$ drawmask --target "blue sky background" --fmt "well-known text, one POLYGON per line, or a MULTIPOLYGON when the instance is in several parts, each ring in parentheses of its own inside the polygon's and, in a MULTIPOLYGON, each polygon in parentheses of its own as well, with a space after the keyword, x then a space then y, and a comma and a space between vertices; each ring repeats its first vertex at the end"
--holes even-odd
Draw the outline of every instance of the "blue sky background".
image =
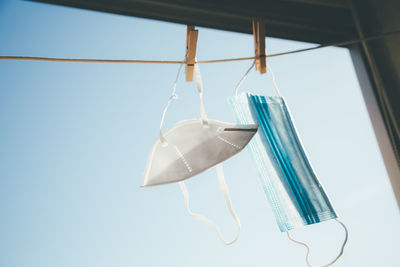
MULTIPOLYGON (((162 110, 168 98, 178 65, 162 65, 66 63, 0 61, 0 267, 68 267, 135 266, 139 267, 272 266, 305 266, 303 248, 290 242, 278 228, 259 182, 248 150, 243 152, 225 162, 225 171, 234 206, 244 227, 239 241, 228 248, 220 244, 213 231, 187 215, 178 185, 174 184, 143 189, 140 185, 149 151, 157 136, 162 110)), ((341 48, 326 49, 269 59, 282 94, 286 97, 310 158, 338 213, 349 228, 349 241, 344 255, 335 266, 398 266, 398 241, 400 237, 400 217, 363 100, 348 50, 341 48)), ((28 2, 0 0, 0 54, 29 56, 180 60, 184 56, 186 27, 182 25, 28 2)), ((231 95, 235 85, 249 66, 250 62, 201 65, 205 92, 205 106, 210 118, 231 122, 235 119, 226 100, 231 95)), ((206 215, 217 223, 227 238, 235 236, 235 224, 227 211, 217 183, 216 170, 212 169, 187 181, 193 210, 206 215)), ((199 60, 248 56, 253 55, 253 41, 250 35, 199 28, 198 56, 199 60)), ((309 242, 312 249, 311 262, 317 266, 330 261, 338 252, 343 236, 340 226, 332 221, 293 230, 293 236, 309 242)), ((186 83, 182 74, 178 87, 179 100, 173 103, 167 115, 166 128, 183 119, 199 117, 198 97, 194 83, 186 83)), ((273 94, 270 77, 252 71, 241 89, 264 94, 273 94)), ((267 38, 268 54, 307 47, 313 44, 267 38)))

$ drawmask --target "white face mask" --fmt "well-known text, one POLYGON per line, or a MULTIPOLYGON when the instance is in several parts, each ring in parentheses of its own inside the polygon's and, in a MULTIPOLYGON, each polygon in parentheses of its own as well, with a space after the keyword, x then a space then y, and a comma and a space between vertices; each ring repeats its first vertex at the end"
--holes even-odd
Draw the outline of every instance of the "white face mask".
POLYGON ((176 86, 176 80, 175 82, 173 92, 164 110, 160 126, 160 138, 156 140, 153 146, 148 160, 142 185, 143 187, 178 182, 182 191, 187 209, 191 216, 211 226, 216 232, 218 237, 224 245, 229 245, 233 243, 237 240, 240 233, 240 222, 232 207, 228 191, 224 177, 221 163, 239 152, 245 147, 256 133, 258 128, 258 124, 242 125, 232 124, 208 119, 205 112, 202 97, 203 90, 199 68, 195 64, 195 69, 196 81, 200 98, 200 107, 201 119, 194 119, 182 121, 177 124, 163 134, 161 130, 166 111, 171 101, 176 98, 175 92, 176 86), (232 242, 225 241, 217 227, 208 219, 201 215, 193 213, 189 207, 189 198, 187 189, 183 181, 200 173, 214 166, 217 166, 218 180, 228 208, 238 225, 238 231, 236 236, 232 242))
POLYGON ((203 124, 201 120, 197 119, 192 119, 179 122, 164 134, 165 141, 157 139, 152 148, 148 161, 142 186, 147 186, 164 184, 182 181, 198 174, 226 160, 239 152, 246 146, 257 131, 258 126, 256 124, 248 125, 242 125, 230 124, 209 119, 207 124, 203 124))

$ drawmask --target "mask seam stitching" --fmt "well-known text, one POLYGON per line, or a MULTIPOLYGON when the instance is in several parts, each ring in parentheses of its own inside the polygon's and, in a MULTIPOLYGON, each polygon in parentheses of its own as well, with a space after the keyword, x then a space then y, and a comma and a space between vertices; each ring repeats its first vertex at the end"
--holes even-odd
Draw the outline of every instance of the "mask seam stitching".
POLYGON ((238 149, 241 149, 241 147, 225 139, 220 136, 217 136, 217 138, 226 143, 238 149))
POLYGON ((175 149, 178 154, 178 155, 183 162, 187 168, 189 172, 192 172, 192 168, 190 166, 181 152, 178 148, 177 146, 174 146, 175 149))

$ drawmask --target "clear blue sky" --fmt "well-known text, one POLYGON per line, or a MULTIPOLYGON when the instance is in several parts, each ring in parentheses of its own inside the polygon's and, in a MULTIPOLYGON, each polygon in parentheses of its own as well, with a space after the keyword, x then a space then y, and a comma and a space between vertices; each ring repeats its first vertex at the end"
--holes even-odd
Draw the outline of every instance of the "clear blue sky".
MULTIPOLYGON (((178 65, 97 64, 0 61, 0 267, 128 267, 227 267, 304 266, 304 249, 292 243, 279 231, 261 187, 248 150, 243 152, 225 162, 225 171, 234 206, 244 226, 238 242, 228 248, 220 244, 213 231, 187 215, 178 185, 174 184, 144 189, 140 187, 148 153, 157 136, 161 112, 168 98, 178 65)), ((349 241, 345 253, 336 266, 399 267, 400 217, 363 100, 348 51, 341 48, 327 48, 322 50, 270 59, 282 94, 287 98, 297 126, 312 162, 338 213, 349 228, 349 241)), ((30 56, 180 60, 184 55, 186 27, 181 25, 28 2, 0 0, 0 54, 30 56)), ((226 100, 233 92, 234 87, 251 62, 201 65, 205 89, 205 105, 210 118, 231 122, 235 119, 226 100)), ((225 207, 215 175, 212 169, 187 181, 193 209, 213 219, 228 238, 235 234, 235 225, 225 207)), ((198 59, 206 59, 249 56, 253 55, 253 41, 250 35, 199 28, 198 59)), ((310 242, 312 250, 311 260, 316 266, 325 263, 337 253, 343 236, 341 228, 332 221, 295 230, 293 236, 310 242)), ((181 78, 178 89, 179 100, 172 105, 167 115, 166 128, 181 120, 199 116, 197 95, 194 83, 187 83, 181 78)), ((273 94, 270 77, 252 72, 241 89, 264 94, 273 94)), ((267 38, 267 50, 271 53, 307 47, 311 44, 267 38)))

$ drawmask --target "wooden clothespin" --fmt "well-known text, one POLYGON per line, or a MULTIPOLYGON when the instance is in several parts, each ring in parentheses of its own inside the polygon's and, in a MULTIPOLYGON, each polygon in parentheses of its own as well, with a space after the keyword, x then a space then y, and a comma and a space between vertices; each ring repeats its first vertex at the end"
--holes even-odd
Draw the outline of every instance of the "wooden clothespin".
POLYGON ((256 70, 259 70, 261 74, 266 73, 267 69, 266 61, 265 36, 265 24, 262 22, 258 20, 253 20, 252 23, 255 49, 256 65, 256 70))
POLYGON ((186 78, 186 82, 193 81, 194 67, 195 62, 196 58, 197 43, 198 37, 198 30, 195 30, 195 26, 191 25, 187 25, 187 31, 186 46, 187 52, 185 60, 186 65, 185 66, 186 78))

